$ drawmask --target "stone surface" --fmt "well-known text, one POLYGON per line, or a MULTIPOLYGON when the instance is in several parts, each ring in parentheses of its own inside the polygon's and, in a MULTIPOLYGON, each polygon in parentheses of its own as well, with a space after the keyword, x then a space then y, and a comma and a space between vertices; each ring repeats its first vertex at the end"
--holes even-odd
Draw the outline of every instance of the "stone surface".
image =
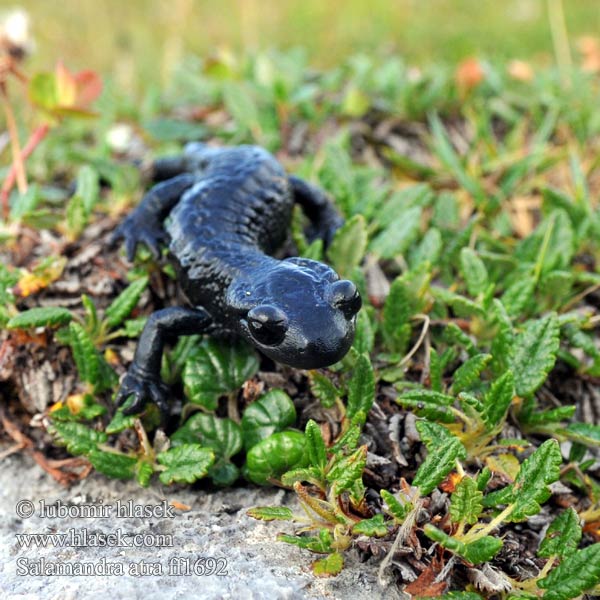
MULTIPOLYGON (((173 489, 154 484, 148 489, 140 488, 136 483, 111 480, 96 474, 68 489, 59 486, 25 455, 12 455, 2 461, 0 472, 0 596, 5 599, 33 600, 38 598, 62 600, 92 598, 163 600, 198 597, 205 599, 244 599, 351 598, 355 600, 371 598, 396 598, 399 594, 390 588, 382 589, 377 582, 378 562, 359 563, 353 551, 348 554, 346 569, 335 579, 315 579, 310 572, 310 563, 316 556, 275 540, 278 531, 293 531, 288 523, 261 523, 247 517, 245 511, 250 507, 258 505, 285 504, 294 507, 294 496, 281 490, 248 487, 215 492, 185 488, 173 489), (117 563, 125 570, 123 575, 38 576, 31 574, 19 574, 18 570, 30 572, 42 559, 53 564, 88 563, 98 570, 117 563), (157 547, 157 539, 142 540, 148 547, 93 547, 94 540, 99 541, 102 534, 119 533, 123 534, 146 534, 172 536, 172 547, 157 547), (176 502, 189 506, 190 510, 175 510, 175 517, 115 517, 119 499, 125 507, 129 501, 136 506, 176 502), (80 513, 84 504, 110 507, 111 516, 87 518, 40 516, 41 500, 48 506, 59 501, 67 507, 77 506, 80 513), (68 534, 72 528, 74 541, 84 547, 20 547, 15 534, 42 533, 68 534), (225 559, 227 575, 170 575, 174 570, 174 556, 183 559, 180 564, 193 569, 197 559, 210 557, 225 559), (28 518, 18 518, 16 508, 20 500, 33 501, 34 515, 28 518), (134 576, 128 571, 141 563, 147 568, 163 570, 161 575, 134 576), (84 528, 88 536, 88 540, 82 538, 84 528)), ((26 503, 19 505, 22 511, 31 506, 26 503)))

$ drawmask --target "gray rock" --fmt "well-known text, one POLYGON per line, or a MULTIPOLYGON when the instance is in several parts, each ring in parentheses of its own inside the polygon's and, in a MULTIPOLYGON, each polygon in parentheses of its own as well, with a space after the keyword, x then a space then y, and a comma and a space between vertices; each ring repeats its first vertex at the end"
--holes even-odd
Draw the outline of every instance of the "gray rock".
POLYGON ((147 490, 134 483, 110 480, 96 473, 68 489, 59 486, 26 455, 12 455, 1 462, 0 477, 0 593, 4 599, 120 599, 169 600, 199 597, 206 599, 228 599, 365 598, 398 598, 397 589, 381 589, 377 582, 378 562, 359 563, 356 553, 349 551, 345 570, 337 578, 317 579, 311 574, 310 563, 317 556, 275 540, 279 531, 293 532, 288 523, 261 523, 246 516, 246 509, 259 505, 287 505, 297 509, 294 495, 280 490, 247 487, 208 493, 185 488, 173 489, 155 484, 147 490), (163 506, 174 501, 190 507, 190 511, 176 510, 174 516, 116 517, 117 501, 123 506, 163 506), (69 534, 81 547, 60 547, 60 542, 41 547, 20 548, 16 534, 69 534), (119 533, 126 544, 132 541, 127 535, 144 534, 167 536, 161 541, 172 546, 159 547, 157 538, 140 540, 148 546, 117 547, 111 546, 97 547, 103 535, 119 533), (223 560, 219 565, 204 562, 205 567, 225 566, 226 575, 176 574, 175 557, 179 559, 180 574, 184 567, 201 569, 199 559, 211 557, 223 560), (43 559, 52 566, 93 569, 96 575, 33 575, 43 559), (71 514, 63 517, 41 515, 41 501, 48 507, 58 502, 71 514), (20 499, 33 502, 34 514, 28 518, 17 517, 16 508, 20 499), (107 516, 78 517, 85 505, 103 506, 107 516), (136 564, 163 573, 136 576, 130 571, 136 564), (106 574, 111 567, 117 574, 106 574))

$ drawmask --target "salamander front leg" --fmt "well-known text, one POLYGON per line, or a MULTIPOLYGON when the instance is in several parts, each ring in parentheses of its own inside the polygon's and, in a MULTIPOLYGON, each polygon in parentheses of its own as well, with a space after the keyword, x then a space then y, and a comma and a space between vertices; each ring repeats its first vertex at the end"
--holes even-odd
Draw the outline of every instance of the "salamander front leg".
POLYGON ((115 400, 118 406, 122 406, 132 395, 134 399, 132 403, 124 412, 130 414, 141 412, 148 402, 152 402, 158 406, 164 419, 168 414, 168 404, 169 390, 160 377, 161 363, 164 346, 166 341, 184 335, 200 334, 206 332, 212 321, 210 315, 202 308, 193 309, 182 307, 171 307, 154 312, 149 318, 140 337, 133 361, 121 384, 115 400))
POLYGON ((309 218, 311 225, 307 232, 307 236, 310 242, 318 238, 322 239, 326 247, 330 244, 337 229, 343 225, 344 221, 324 191, 317 187, 295 176, 290 176, 289 179, 293 192, 295 201, 300 204, 307 217, 309 218))
POLYGON ((179 200, 184 192, 196 183, 196 177, 190 174, 183 174, 158 184, 151 188, 146 194, 139 205, 135 209, 119 226, 113 233, 109 242, 114 245, 120 238, 125 241, 126 254, 129 260, 133 261, 137 245, 142 242, 151 250, 156 259, 160 254, 160 245, 167 242, 167 235, 163 227, 162 222, 168 213, 179 200))

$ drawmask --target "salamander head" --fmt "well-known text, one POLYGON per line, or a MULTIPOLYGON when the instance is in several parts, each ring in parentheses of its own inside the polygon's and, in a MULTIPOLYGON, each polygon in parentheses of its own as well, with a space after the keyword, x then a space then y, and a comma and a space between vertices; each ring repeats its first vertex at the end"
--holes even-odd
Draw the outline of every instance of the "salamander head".
POLYGON ((283 261, 274 261, 260 270, 252 280, 244 279, 233 283, 228 292, 228 303, 235 309, 240 334, 261 352, 278 362, 298 368, 310 369, 328 366, 340 360, 348 351, 353 342, 356 316, 361 306, 361 298, 355 285, 347 280, 340 280, 336 272, 323 263, 301 258, 291 258, 283 261))

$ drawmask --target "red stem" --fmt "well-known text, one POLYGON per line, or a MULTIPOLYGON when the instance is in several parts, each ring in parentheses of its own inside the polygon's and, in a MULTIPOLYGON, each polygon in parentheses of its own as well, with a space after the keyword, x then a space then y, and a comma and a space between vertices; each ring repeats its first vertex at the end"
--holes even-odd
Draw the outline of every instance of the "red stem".
MULTIPOLYGON (((10 209, 9 204, 9 199, 10 193, 16 183, 17 170, 13 164, 8 173, 0 191, 0 204, 2 208, 4 220, 8 218, 10 209)), ((46 136, 49 130, 49 125, 45 123, 36 128, 29 138, 21 153, 21 157, 24 162, 27 159, 46 136)))

